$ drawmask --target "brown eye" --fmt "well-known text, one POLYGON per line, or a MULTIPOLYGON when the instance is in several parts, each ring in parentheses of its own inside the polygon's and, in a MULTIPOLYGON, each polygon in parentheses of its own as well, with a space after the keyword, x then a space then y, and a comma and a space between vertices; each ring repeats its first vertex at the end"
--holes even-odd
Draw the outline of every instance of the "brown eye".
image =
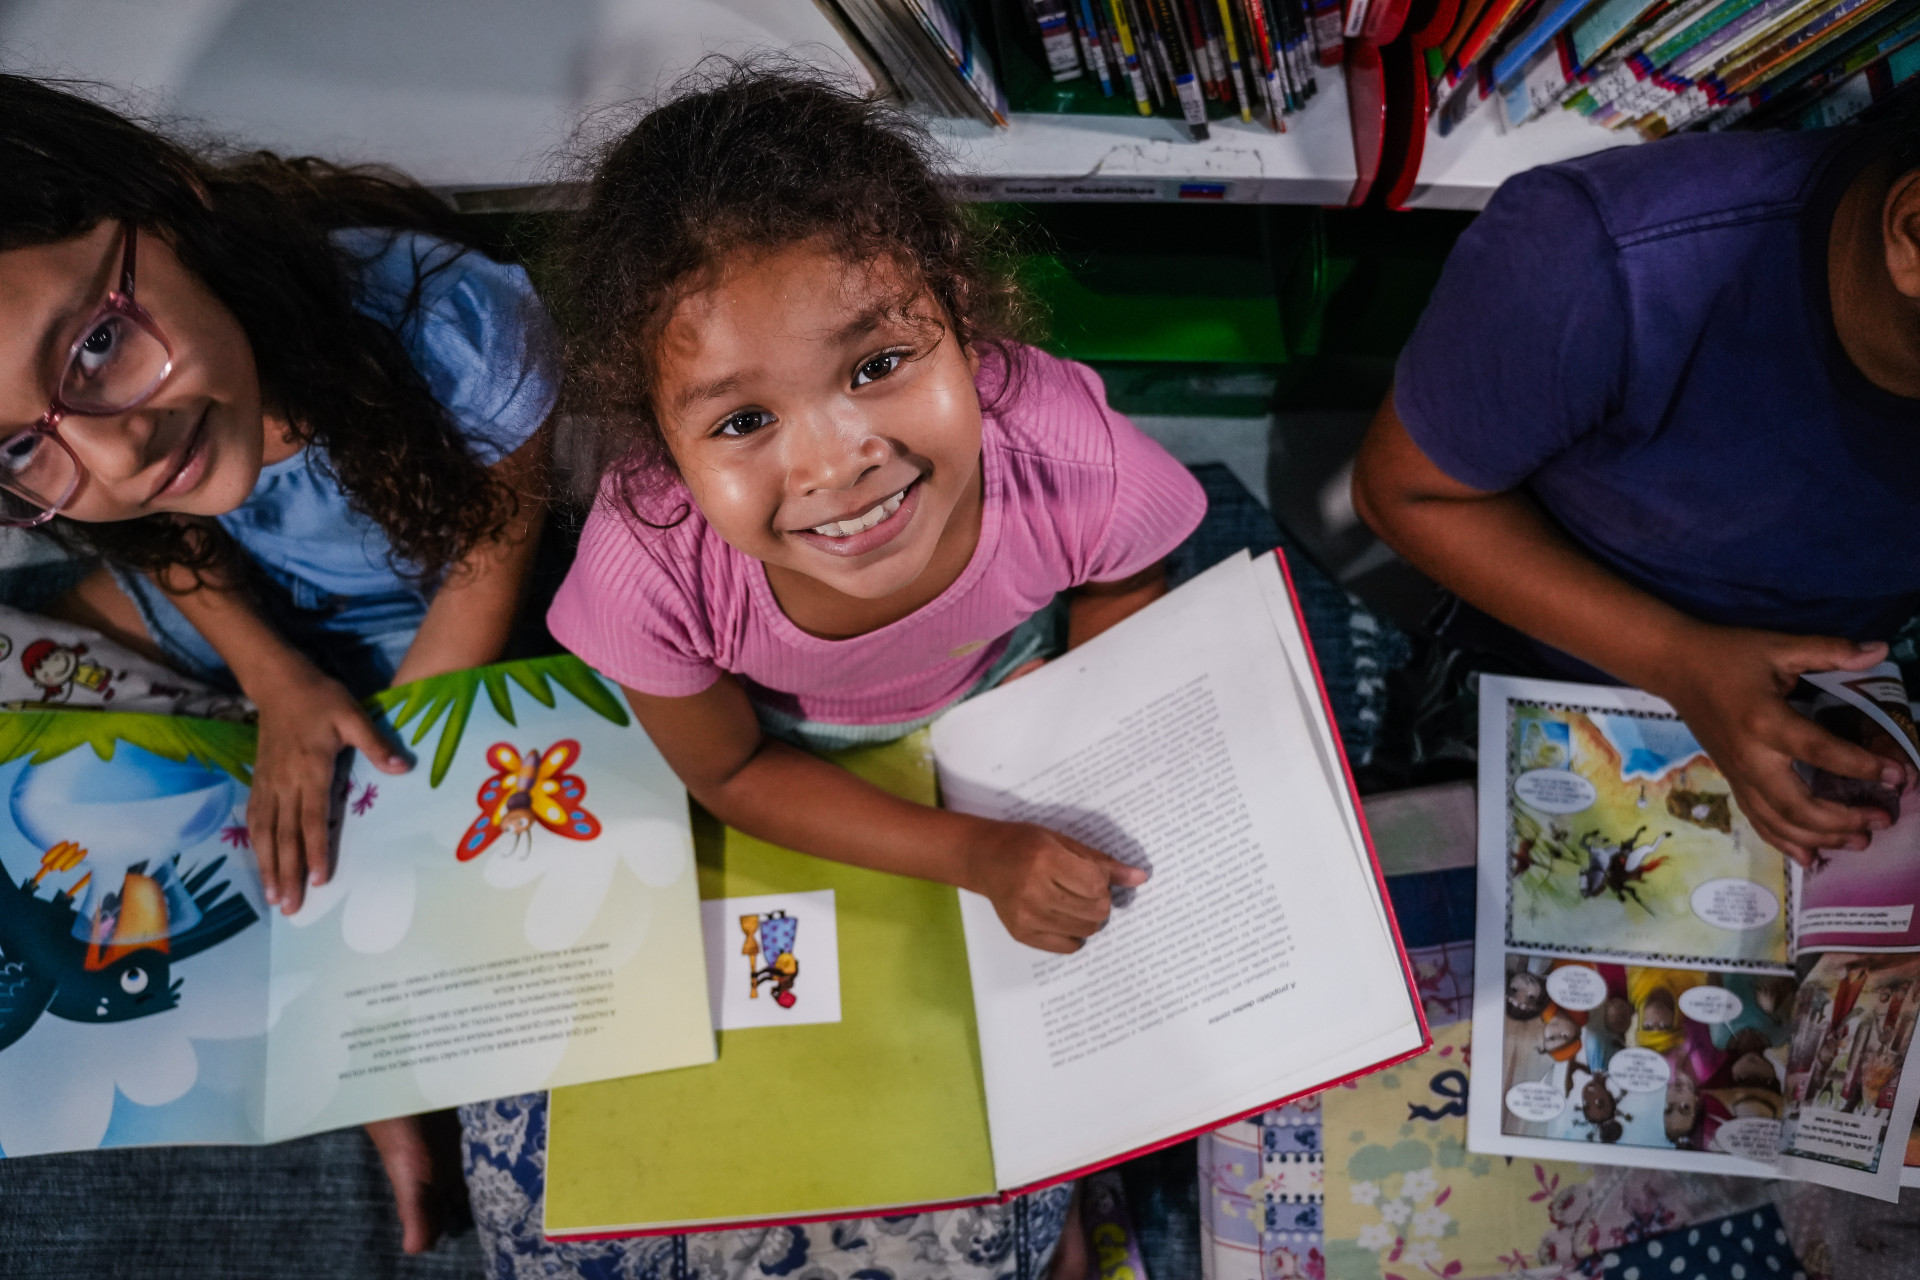
POLYGON ((771 422, 771 415, 763 411, 755 409, 739 411, 722 420, 716 429, 716 434, 725 436, 742 437, 753 433, 771 422))
POLYGON ((903 356, 899 353, 887 353, 869 358, 857 367, 854 374, 853 385, 857 387, 884 378, 897 369, 902 362, 903 356))

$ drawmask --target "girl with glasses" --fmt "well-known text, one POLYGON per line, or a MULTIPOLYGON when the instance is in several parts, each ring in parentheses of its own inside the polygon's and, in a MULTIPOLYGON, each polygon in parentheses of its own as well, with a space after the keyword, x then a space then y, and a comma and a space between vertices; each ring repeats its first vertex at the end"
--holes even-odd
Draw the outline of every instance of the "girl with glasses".
MULTIPOLYGON (((267 898, 291 914, 330 871, 325 819, 335 757, 355 747, 389 773, 410 767, 357 702, 381 687, 497 660, 504 649, 543 511, 545 424, 556 395, 547 321, 524 272, 471 251, 446 206, 421 188, 391 176, 257 153, 210 161, 80 97, 28 79, 0 75, 0 522, 38 528, 105 562, 56 611, 252 699, 259 709, 259 747, 248 820, 267 898)), ((426 1149, 408 1120, 372 1128, 398 1192, 409 1251, 427 1246, 426 1149)))

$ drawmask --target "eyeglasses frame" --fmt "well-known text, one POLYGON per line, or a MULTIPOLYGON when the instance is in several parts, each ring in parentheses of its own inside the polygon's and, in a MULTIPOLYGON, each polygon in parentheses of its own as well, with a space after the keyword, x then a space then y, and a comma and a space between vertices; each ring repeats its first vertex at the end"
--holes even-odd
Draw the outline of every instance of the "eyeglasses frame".
POLYGON ((46 508, 34 517, 23 519, 0 515, 0 527, 32 528, 52 520, 70 502, 88 471, 57 429, 66 417, 103 417, 128 412, 147 402, 164 385, 173 368, 173 349, 156 321, 134 298, 137 236, 137 225, 123 220, 124 240, 118 288, 112 289, 80 329, 59 369, 46 413, 31 426, 0 441, 1 446, 29 434, 45 435, 65 453, 74 465, 74 478, 63 495, 49 506, 43 499, 8 488, 11 493, 46 508), (88 410, 76 408, 63 402, 60 391, 84 344, 103 318, 112 315, 123 317, 159 343, 167 358, 153 384, 125 404, 88 410))

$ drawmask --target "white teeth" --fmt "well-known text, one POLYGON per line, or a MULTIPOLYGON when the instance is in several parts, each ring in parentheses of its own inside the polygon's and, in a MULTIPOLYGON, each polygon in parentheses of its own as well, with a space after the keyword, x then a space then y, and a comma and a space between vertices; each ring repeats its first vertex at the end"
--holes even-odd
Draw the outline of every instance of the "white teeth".
POLYGON ((811 532, 830 537, 848 537, 873 527, 897 510, 903 500, 906 491, 902 490, 862 515, 855 518, 814 527, 811 532))

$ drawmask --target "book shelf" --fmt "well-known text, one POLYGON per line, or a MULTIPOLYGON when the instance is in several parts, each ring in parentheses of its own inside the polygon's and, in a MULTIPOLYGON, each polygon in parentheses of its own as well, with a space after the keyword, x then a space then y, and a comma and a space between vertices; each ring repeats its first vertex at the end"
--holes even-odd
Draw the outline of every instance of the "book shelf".
MULTIPOLYGON (((707 55, 777 47, 822 64, 857 69, 858 63, 831 24, 806 0, 609 0, 593 9, 491 10, 487 24, 449 33, 442 7, 428 0, 352 0, 297 8, 210 7, 202 0, 152 0, 128 9, 33 0, 0 8, 0 68, 100 81, 160 117, 180 116, 221 136, 285 151, 391 163, 479 211, 565 204, 548 159, 586 105, 648 94, 707 55)), ((1353 120, 1379 108, 1369 97, 1355 113, 1343 68, 1318 68, 1318 95, 1278 133, 1233 119, 1214 119, 1209 141, 1194 144, 1177 122, 1094 100, 1083 85, 1051 111, 1016 110, 1008 130, 961 120, 930 121, 954 158, 965 196, 979 200, 1223 201, 1337 206, 1391 184, 1393 156, 1356 163, 1353 120)), ((1476 208, 1513 171, 1623 141, 1572 116, 1542 120, 1503 136, 1483 113, 1445 140, 1430 132, 1409 207, 1476 208)), ((1365 60, 1364 41, 1349 41, 1349 56, 1365 60)))
POLYGON ((1496 122, 1498 103, 1489 101, 1443 137, 1428 124, 1417 173, 1403 208, 1476 210, 1484 206, 1500 183, 1516 172, 1609 148, 1639 143, 1639 136, 1630 131, 1606 129, 1571 111, 1557 110, 1503 133, 1496 122))
POLYGON ((1007 201, 1200 199, 1236 202, 1345 205, 1354 189, 1356 170, 1344 80, 1337 67, 1317 70, 1318 93, 1305 110, 1287 118, 1288 131, 1276 134, 1263 125, 1215 119, 1207 142, 1190 142, 1183 126, 1169 118, 1114 114, 1015 113, 1007 130, 961 120, 935 120, 935 133, 956 158, 960 192, 969 199, 1007 201))

